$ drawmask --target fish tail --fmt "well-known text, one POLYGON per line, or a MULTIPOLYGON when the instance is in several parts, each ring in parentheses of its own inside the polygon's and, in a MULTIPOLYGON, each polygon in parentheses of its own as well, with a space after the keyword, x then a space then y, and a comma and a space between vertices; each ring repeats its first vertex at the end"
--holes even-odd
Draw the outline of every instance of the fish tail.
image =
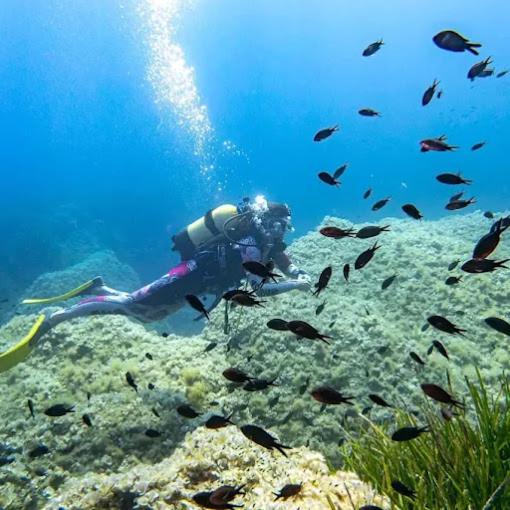
POLYGON ((479 43, 468 43, 466 49, 473 54, 478 56, 479 54, 479 52, 475 49, 473 48, 477 48, 481 47, 481 44, 479 43))
POLYGON ((283 450, 286 449, 291 449, 291 447, 283 445, 278 443, 274 443, 274 447, 281 453, 286 457, 288 457, 287 453, 283 450))

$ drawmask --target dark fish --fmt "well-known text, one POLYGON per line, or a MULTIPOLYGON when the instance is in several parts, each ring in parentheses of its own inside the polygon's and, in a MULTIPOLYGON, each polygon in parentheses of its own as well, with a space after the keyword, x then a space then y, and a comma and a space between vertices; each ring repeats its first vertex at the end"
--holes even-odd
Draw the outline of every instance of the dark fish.
POLYGON ((391 483, 392 488, 397 492, 400 494, 410 498, 411 499, 415 499, 416 495, 415 491, 408 487, 398 480, 393 480, 391 483))
POLYGON ((425 363, 418 354, 413 351, 412 350, 409 354, 412 359, 417 363, 423 366, 425 363))
POLYGON ((281 319, 275 318, 277 319, 272 319, 267 322, 266 324, 268 328, 278 331, 286 331, 288 330, 287 321, 281 319))
POLYGON ((381 290, 385 290, 392 285, 392 284, 398 275, 396 274, 394 275, 389 277, 384 280, 381 285, 381 290))
POLYGON ((489 57, 479 62, 474 64, 469 70, 467 76, 472 82, 475 78, 480 76, 492 62, 491 57, 489 57))
POLYGON ((314 296, 318 297, 321 291, 325 289, 327 286, 332 275, 332 267, 328 265, 321 273, 318 281, 314 286, 316 290, 313 293, 314 296))
POLYGON ((150 360, 153 360, 153 358, 152 354, 151 354, 147 352, 146 354, 145 352, 145 357, 150 360))
POLYGON ((50 451, 48 447, 43 444, 39 444, 39 445, 32 449, 28 454, 28 456, 32 459, 37 458, 50 453, 50 451))
POLYGON ((424 332, 431 326, 427 323, 426 323, 421 327, 421 331, 424 332))
POLYGON ((376 245, 378 244, 376 242, 372 247, 361 253, 357 258, 355 262, 354 266, 356 270, 362 269, 373 257, 376 250, 380 248, 381 247, 376 245))
POLYGON ((364 192, 363 197, 363 199, 367 199, 371 194, 372 190, 373 189, 369 188, 364 192))
POLYGON ((404 427, 399 429, 392 434, 391 439, 398 442, 408 441, 414 439, 418 437, 423 433, 430 431, 427 426, 421 428, 412 426, 413 427, 404 427))
POLYGON ((163 332, 161 335, 162 337, 167 338, 169 335, 169 333, 167 332, 163 332))
POLYGON ((476 203, 476 201, 474 197, 473 197, 468 200, 462 200, 450 201, 445 207, 445 209, 450 210, 458 210, 466 207, 472 204, 476 203))
POLYGON ((393 406, 387 403, 383 398, 376 394, 370 394, 368 395, 371 401, 380 406, 385 407, 392 408, 393 406))
POLYGON ((89 427, 91 427, 93 426, 92 421, 89 415, 87 414, 83 414, 82 416, 82 420, 85 425, 89 427))
POLYGON ((233 297, 239 294, 246 294, 252 296, 255 294, 253 290, 251 291, 246 290, 242 289, 233 289, 224 293, 222 297, 224 299, 227 301, 231 300, 233 297))
POLYGON ((334 389, 328 386, 321 386, 312 390, 311 394, 314 399, 323 404, 332 405, 338 405, 343 403, 353 405, 353 402, 349 401, 355 397, 351 396, 345 396, 341 393, 334 389))
MULTIPOLYGON (((463 184, 468 185, 472 183, 472 180, 464 179, 459 173, 455 174, 451 173, 443 173, 436 176, 436 179, 440 182, 444 184, 454 185, 458 185, 463 184)), ((451 198, 455 201, 459 199, 461 195, 459 197, 455 196, 451 198)))
POLYGON ((331 226, 327 226, 320 229, 319 231, 323 236, 338 239, 346 237, 356 237, 356 232, 352 229, 342 229, 337 227, 331 226))
POLYGON ((435 347, 438 352, 447 359, 449 360, 449 357, 446 349, 442 343, 436 340, 435 339, 432 343, 432 346, 435 347))
POLYGON ((272 380, 260 379, 252 379, 246 382, 243 388, 245 391, 249 391, 251 392, 256 391, 260 391, 266 389, 270 386, 278 386, 274 383, 276 378, 272 380))
POLYGON ((485 319, 485 323, 492 328, 499 332, 508 336, 510 336, 510 324, 504 320, 497 317, 489 317, 485 319))
POLYGON ((390 200, 392 198, 388 197, 387 198, 377 201, 372 207, 372 211, 377 211, 384 207, 390 200))
POLYGON ((437 93, 437 99, 440 99, 441 98, 443 94, 443 90, 439 90, 437 93))
POLYGON ((450 197, 449 202, 453 202, 457 201, 464 195, 464 191, 457 193, 450 197))
POLYGON ((462 278, 461 276, 457 277, 453 276, 449 276, 445 281, 445 284, 451 286, 451 285, 455 285, 460 283, 462 278))
POLYGON ((348 163, 345 163, 345 164, 336 169, 334 173, 333 172, 333 177, 334 179, 338 179, 344 173, 348 166, 348 163))
POLYGON ((362 56, 366 57, 371 56, 377 52, 381 47, 384 43, 382 39, 380 40, 372 43, 365 48, 362 53, 362 56))
POLYGON ((451 271, 455 269, 458 265, 460 263, 460 259, 458 259, 452 262, 448 265, 448 270, 451 271))
POLYGON ((334 320, 329 324, 328 329, 331 329, 335 324, 335 320, 334 320))
POLYGON ((339 130, 339 126, 335 124, 335 126, 330 127, 319 130, 314 136, 313 140, 316 142, 320 142, 329 137, 335 132, 339 130))
POLYGON ((487 212, 484 212, 483 216, 488 219, 493 219, 495 214, 490 211, 485 211, 487 212))
MULTIPOLYGON (((244 505, 237 505, 230 503, 220 497, 226 497, 222 492, 210 491, 203 491, 196 494, 192 496, 193 501, 200 506, 206 508, 218 510, 228 510, 238 508, 240 508, 244 505)), ((219 488, 218 491, 224 490, 223 488, 219 488)))
POLYGON ((304 383, 300 386, 299 390, 299 394, 302 395, 304 394, 308 387, 310 382, 310 377, 307 377, 307 378, 304 383))
POLYGON ((160 418, 160 415, 156 408, 153 407, 151 410, 154 415, 158 418, 160 418))
POLYGON ((458 146, 449 145, 446 141, 446 136, 442 135, 441 137, 421 140, 419 143, 421 147, 421 152, 426 152, 431 151, 442 152, 453 151, 459 148, 458 146))
POLYGON ((422 105, 424 106, 428 105, 434 96, 436 92, 436 89, 440 82, 436 79, 435 78, 432 84, 432 85, 427 88, 422 97, 422 105))
POLYGON ((245 485, 235 486, 228 485, 224 485, 211 492, 209 499, 210 503, 217 506, 214 508, 225 508, 221 505, 224 505, 231 501, 239 495, 244 493, 242 490, 245 485))
POLYGON ((475 151, 481 149, 486 143, 484 140, 483 142, 479 142, 474 144, 471 148, 472 151, 475 151))
POLYGON ((424 384, 426 383, 420 385, 422 390, 429 398, 439 402, 457 407, 463 408, 464 406, 461 402, 454 400, 450 394, 440 387, 434 384, 424 384))
POLYGON ((229 368, 225 370, 224 370, 222 374, 225 378, 233 382, 239 383, 243 383, 248 381, 252 379, 252 378, 242 371, 236 368, 229 368))
POLYGON ((215 348, 218 345, 217 342, 210 342, 206 347, 203 352, 205 353, 209 352, 215 348))
POLYGON ((131 373, 130 372, 126 372, 125 377, 128 384, 130 386, 137 392, 138 392, 138 387, 131 373))
POLYGON ((507 227, 503 228, 502 225, 503 220, 501 219, 496 222, 494 226, 496 228, 491 228, 490 232, 482 237, 477 243, 474 249, 472 257, 474 259, 486 259, 497 247, 499 243, 501 233, 505 231, 507 227))
POLYGON ((202 314, 209 320, 209 316, 207 311, 202 302, 198 297, 192 294, 187 294, 186 293, 185 298, 191 307, 202 314))
POLYGON ((459 328, 447 319, 441 316, 435 315, 427 317, 427 321, 435 328, 441 331, 451 334, 459 334, 463 336, 463 334, 466 330, 459 328))
POLYGON ((422 215, 418 209, 412 204, 403 204, 402 209, 406 214, 412 218, 417 220, 421 220, 423 216, 422 215))
POLYGON ((495 71, 495 69, 493 68, 487 68, 480 72, 480 74, 476 77, 480 78, 484 78, 489 77, 494 75, 495 71))
POLYGON ((299 494, 302 488, 302 484, 287 484, 278 492, 277 492, 272 493, 276 496, 274 501, 275 501, 281 498, 285 500, 288 498, 296 495, 299 494))
POLYGON ((373 225, 374 226, 370 226, 364 227, 357 232, 356 237, 361 239, 365 239, 377 236, 382 232, 386 232, 390 230, 390 226, 388 225, 381 227, 373 225))
POLYGON ((303 321, 296 320, 294 321, 290 321, 287 323, 289 331, 290 331, 299 337, 302 337, 313 340, 318 339, 328 344, 330 343, 326 340, 332 337, 319 333, 319 331, 309 324, 303 321))
POLYGON ((184 417, 192 419, 197 417, 201 415, 199 413, 193 409, 190 405, 186 404, 181 404, 183 405, 179 405, 176 409, 179 415, 183 416, 184 417))
POLYGON ((317 316, 321 314, 324 309, 325 305, 326 305, 326 301, 324 301, 324 302, 317 306, 316 310, 315 311, 315 315, 317 316))
POLYGON ((162 433, 154 429, 153 429, 150 428, 145 431, 145 435, 150 438, 156 438, 161 437, 162 433))
POLYGON ((32 418, 35 419, 34 405, 32 400, 30 399, 28 399, 27 404, 32 418))
POLYGON ((344 265, 343 270, 343 274, 344 278, 348 283, 350 270, 350 265, 348 263, 344 265))
POLYGON ((496 75, 496 78, 500 78, 506 75, 507 73, 508 75, 509 70, 505 70, 500 72, 499 71, 496 75))
POLYGON ((380 507, 375 505, 365 505, 361 507, 360 506, 359 510, 384 510, 380 507))
POLYGON ((466 38, 455 31, 450 30, 440 32, 433 37, 433 42, 440 48, 448 51, 457 52, 461 52, 468 51, 476 55, 480 54, 475 48, 481 47, 481 43, 475 43, 471 42, 466 38))
POLYGON ((340 182, 335 178, 327 172, 324 171, 319 173, 318 174, 319 179, 326 183, 326 184, 334 186, 339 186, 340 182))
POLYGON ((217 429, 225 427, 229 425, 233 425, 233 422, 231 420, 232 414, 228 415, 230 416, 225 417, 218 415, 213 415, 209 417, 205 423, 205 427, 211 429, 217 429))
POLYGON ((44 412, 47 416, 54 417, 59 417, 69 413, 74 412, 74 405, 62 404, 56 404, 45 410, 44 412))
POLYGON ((253 307, 258 306, 263 308, 265 301, 255 299, 255 298, 248 294, 243 293, 239 293, 234 295, 231 299, 232 302, 240 306, 253 307))
POLYGON ((380 118, 381 114, 380 113, 370 108, 363 108, 358 111, 359 115, 369 117, 379 116, 380 118))
POLYGON ((152 383, 148 383, 148 388, 149 390, 153 390, 155 389, 155 385, 152 383))
POLYGON ((488 259, 471 259, 464 263, 461 267, 462 270, 469 273, 479 273, 492 272, 499 268, 503 268, 507 269, 508 267, 503 265, 510 260, 510 259, 506 259, 499 261, 492 260, 488 259))
POLYGON ((270 450, 274 448, 276 449, 286 457, 288 456, 283 449, 290 449, 290 447, 278 443, 276 438, 271 435, 262 428, 255 425, 245 425, 240 428, 242 433, 250 440, 261 446, 270 450))

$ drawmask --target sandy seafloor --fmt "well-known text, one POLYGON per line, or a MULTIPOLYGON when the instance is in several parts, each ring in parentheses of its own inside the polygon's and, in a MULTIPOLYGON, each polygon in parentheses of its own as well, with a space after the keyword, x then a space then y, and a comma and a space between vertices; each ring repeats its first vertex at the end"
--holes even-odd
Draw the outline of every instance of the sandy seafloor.
MULTIPOLYGON (((458 396, 463 396, 465 376, 473 378, 477 366, 488 383, 495 384, 500 374, 510 368, 507 337, 490 329, 482 320, 489 316, 508 317, 509 270, 472 276, 446 267, 455 259, 469 260, 474 244, 493 224, 479 212, 450 216, 434 222, 384 218, 377 225, 391 225, 391 231, 371 239, 328 239, 313 231, 295 241, 288 249, 294 261, 316 279, 326 265, 333 265, 333 279, 319 298, 297 291, 267 299, 265 308, 235 310, 230 313, 231 335, 223 333, 224 307, 218 307, 201 334, 193 337, 164 336, 122 316, 101 316, 79 319, 57 326, 27 362, 0 376, 0 442, 17 460, 0 468, 0 506, 9 509, 131 508, 129 492, 139 495, 137 508, 197 508, 188 500, 193 493, 226 483, 246 484, 247 495, 237 501, 249 509, 332 508, 327 498, 344 509, 346 480, 358 504, 372 499, 371 491, 349 474, 330 475, 330 468, 342 466, 338 445, 346 438, 342 428, 355 426, 357 412, 370 405, 367 395, 376 392, 389 401, 411 410, 420 402, 419 382, 445 383, 448 369, 458 396), (234 426, 215 432, 201 426, 210 414, 232 413, 235 424, 255 423, 269 430, 292 448, 288 459, 249 443, 234 426), (330 344, 296 339, 292 334, 269 330, 265 325, 269 318, 304 319, 334 338, 330 344), (228 383, 220 373, 232 365, 256 377, 277 378, 277 387, 251 394, 228 383), (309 394, 311 387, 326 383, 356 398, 354 408, 331 406, 324 410, 309 394), (349 283, 343 281, 342 266, 377 241, 381 248, 362 271, 352 271, 349 283), (467 332, 463 337, 423 328, 428 315, 444 315, 467 332), (305 482, 302 499, 274 502, 271 493, 286 483, 305 482), (52 404, 62 402, 76 404, 76 412, 53 420, 41 412, 52 404), (204 415, 192 420, 180 417, 174 409, 186 400, 204 415), (426 351, 435 338, 444 343, 450 353, 450 362, 435 353, 428 357, 426 351), (26 452, 41 442, 50 449, 50 454, 31 461, 26 452), (139 385, 138 394, 125 383, 125 372, 130 371, 139 385), (415 350, 428 364, 421 369, 408 355, 415 350), (463 275, 461 283, 452 287, 443 282, 450 275, 463 275), (399 274, 392 286, 381 291, 381 282, 393 274, 399 274), (159 430, 163 437, 151 439, 143 434, 148 427, 159 430), (80 419, 85 412, 91 416, 94 426, 88 429, 80 419), (30 418, 26 399, 33 399, 37 417, 30 418), (314 309, 325 300, 325 310, 317 317, 314 309), (219 345, 204 354, 204 349, 212 341, 219 345)), ((25 294, 49 295, 63 291, 100 272, 101 260, 107 260, 106 283, 131 289, 138 285, 136 274, 109 252, 96 255, 96 262, 41 277, 25 294)), ((27 307, 17 307, 18 313, 0 329, 0 349, 4 349, 26 333, 37 316, 27 307)), ((510 238, 505 234, 493 258, 500 260, 510 256, 510 238)), ((326 217, 322 225, 361 228, 343 220, 326 217)), ((389 411, 373 409, 369 415, 376 420, 392 419, 389 411)))

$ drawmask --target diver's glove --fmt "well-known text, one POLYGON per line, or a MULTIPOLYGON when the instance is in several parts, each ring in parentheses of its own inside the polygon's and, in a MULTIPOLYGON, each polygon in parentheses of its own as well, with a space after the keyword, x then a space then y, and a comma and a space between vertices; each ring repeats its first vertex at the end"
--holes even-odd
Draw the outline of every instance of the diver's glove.
POLYGON ((298 285, 296 288, 306 291, 310 290, 311 286, 311 279, 309 275, 305 272, 303 271, 302 270, 298 276, 296 281, 298 285))

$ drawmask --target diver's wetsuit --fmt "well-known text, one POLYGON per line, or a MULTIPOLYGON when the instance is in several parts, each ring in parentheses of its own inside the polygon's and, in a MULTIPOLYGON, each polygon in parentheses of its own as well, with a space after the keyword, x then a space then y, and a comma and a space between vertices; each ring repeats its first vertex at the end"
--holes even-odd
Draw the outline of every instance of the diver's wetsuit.
POLYGON ((299 277, 307 274, 292 264, 287 255, 282 251, 272 254, 272 258, 280 270, 290 277, 299 278, 276 283, 267 283, 260 287, 261 278, 245 272, 241 262, 252 261, 262 262, 262 251, 256 244, 255 237, 249 236, 232 245, 219 245, 215 250, 199 252, 194 258, 180 263, 159 279, 131 293, 119 291, 106 287, 99 279, 99 285, 86 291, 95 294, 71 307, 55 312, 45 320, 41 333, 46 332, 61 322, 73 318, 101 314, 121 314, 131 316, 143 322, 149 322, 163 319, 181 307, 186 294, 214 293, 217 298, 210 309, 214 308, 225 291, 239 286, 241 279, 246 278, 258 295, 274 295, 296 289, 305 289, 309 287, 309 281, 299 277))

